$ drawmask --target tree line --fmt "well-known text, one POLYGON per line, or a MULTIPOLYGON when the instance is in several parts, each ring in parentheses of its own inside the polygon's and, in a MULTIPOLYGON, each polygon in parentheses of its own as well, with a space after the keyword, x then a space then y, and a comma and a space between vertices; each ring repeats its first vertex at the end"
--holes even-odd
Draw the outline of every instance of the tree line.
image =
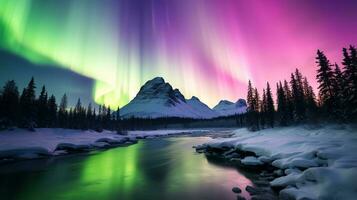
POLYGON ((163 128, 177 124, 185 127, 204 126, 206 122, 224 125, 223 120, 235 120, 235 124, 240 127, 245 126, 253 130, 279 126, 287 126, 296 124, 320 122, 327 121, 349 123, 357 122, 357 49, 353 46, 342 50, 343 57, 342 68, 336 63, 331 64, 323 51, 318 50, 316 58, 317 72, 316 78, 318 83, 318 94, 316 95, 307 78, 297 69, 292 73, 289 80, 284 80, 276 82, 276 100, 274 100, 270 83, 268 82, 260 95, 250 80, 248 83, 247 102, 247 113, 234 116, 222 117, 214 119, 161 118, 151 119, 143 119, 137 118, 121 119, 119 106, 114 113, 109 106, 102 105, 94 106, 90 103, 87 107, 83 106, 79 98, 74 107, 69 107, 66 93, 61 99, 58 105, 54 95, 49 95, 44 85, 38 97, 36 95, 36 85, 33 77, 20 95, 15 80, 7 81, 0 93, 0 129, 12 127, 28 128, 32 130, 37 127, 42 128, 56 128, 89 129, 100 131, 104 129, 121 131, 131 129, 142 129, 163 128))
POLYGON ((343 48, 342 53, 343 53, 342 70, 337 63, 332 64, 326 56, 323 51, 318 50, 316 58, 317 69, 318 95, 316 96, 312 87, 309 83, 307 78, 297 69, 292 73, 289 81, 285 80, 276 83, 276 105, 274 102, 270 84, 268 81, 262 92, 262 97, 260 97, 258 90, 252 86, 251 80, 248 82, 247 103, 248 104, 246 116, 246 126, 253 130, 257 130, 269 127, 280 126, 286 126, 294 124, 315 122, 320 121, 328 121, 348 123, 357 122, 357 51, 355 46, 349 46, 349 48, 343 48))
POLYGON ((49 95, 44 85, 38 97, 36 97, 36 86, 34 78, 32 77, 26 88, 25 86, 20 96, 15 80, 11 80, 6 82, 0 94, 0 128, 18 127, 32 130, 37 127, 46 128, 54 128, 87 129, 91 129, 100 131, 104 129, 121 131, 121 123, 119 106, 115 112, 112 112, 111 108, 104 105, 99 105, 97 111, 91 103, 86 107, 82 105, 80 97, 74 107, 68 107, 68 101, 66 93, 62 97, 58 105, 54 95, 49 95))

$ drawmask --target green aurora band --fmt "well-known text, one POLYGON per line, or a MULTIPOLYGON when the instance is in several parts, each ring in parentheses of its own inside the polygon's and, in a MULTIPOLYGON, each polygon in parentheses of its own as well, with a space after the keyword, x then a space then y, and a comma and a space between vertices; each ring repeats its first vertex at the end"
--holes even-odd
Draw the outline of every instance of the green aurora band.
POLYGON ((113 107, 127 103, 135 94, 141 83, 140 79, 131 76, 139 73, 136 63, 132 61, 130 67, 126 67, 129 62, 136 59, 128 57, 129 61, 118 59, 126 57, 127 52, 121 52, 117 45, 120 45, 118 41, 113 41, 116 37, 110 35, 116 32, 107 32, 110 25, 111 18, 110 14, 97 18, 91 14, 97 10, 95 4, 90 4, 86 7, 79 1, 74 1, 67 5, 68 6, 67 13, 63 13, 63 10, 55 7, 45 9, 39 1, 21 0, 17 1, 9 0, 0 0, 0 47, 24 57, 30 61, 37 64, 53 64, 68 69, 95 80, 95 86, 93 90, 93 97, 96 103, 109 105, 113 107))

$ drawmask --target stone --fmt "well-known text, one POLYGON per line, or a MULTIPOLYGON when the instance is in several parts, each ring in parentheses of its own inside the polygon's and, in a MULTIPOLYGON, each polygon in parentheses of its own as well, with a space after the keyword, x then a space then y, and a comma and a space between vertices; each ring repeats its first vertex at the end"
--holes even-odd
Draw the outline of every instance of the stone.
POLYGON ((241 193, 242 192, 240 188, 236 187, 233 187, 232 190, 234 193, 241 193))
POLYGON ((262 189, 250 186, 246 186, 245 190, 251 195, 258 195, 264 193, 264 189, 263 191, 262 189))

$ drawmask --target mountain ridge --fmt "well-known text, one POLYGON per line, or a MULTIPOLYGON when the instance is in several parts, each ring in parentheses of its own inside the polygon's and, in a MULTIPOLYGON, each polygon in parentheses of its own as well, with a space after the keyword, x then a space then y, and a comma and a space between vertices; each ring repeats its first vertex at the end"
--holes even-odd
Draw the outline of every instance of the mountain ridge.
MULTIPOLYGON (((198 98, 194 95, 190 99, 186 99, 179 89, 173 87, 161 77, 156 77, 147 81, 140 89, 136 96, 126 105, 120 110, 122 117, 127 118, 133 117, 140 118, 148 118, 171 117, 178 117, 200 119, 208 119, 226 115, 230 113, 243 113, 244 109, 240 109, 239 112, 235 111, 228 111, 235 103, 224 100, 223 101, 226 102, 228 107, 222 105, 218 107, 220 109, 215 109, 222 101, 216 106, 212 109, 205 104, 198 98)), ((236 103, 244 101, 243 99, 239 99, 236 103)))

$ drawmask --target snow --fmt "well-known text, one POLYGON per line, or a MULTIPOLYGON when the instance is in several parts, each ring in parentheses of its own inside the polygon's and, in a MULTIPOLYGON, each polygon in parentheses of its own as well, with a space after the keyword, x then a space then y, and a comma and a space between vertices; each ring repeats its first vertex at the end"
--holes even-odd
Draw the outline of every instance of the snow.
POLYGON ((120 145, 121 144, 132 143, 136 141, 136 138, 141 138, 149 136, 154 137, 176 134, 185 134, 206 131, 204 130, 165 130, 143 131, 129 131, 127 136, 115 134, 117 132, 109 131, 97 132, 89 130, 75 130, 55 128, 40 128, 33 132, 23 129, 8 130, 0 132, 0 159, 15 159, 44 157, 54 155, 59 155, 64 153, 68 153, 68 151, 86 151, 94 149, 103 148, 120 145))
POLYGON ((240 99, 235 103, 225 100, 221 100, 213 109, 214 111, 218 113, 219 116, 227 116, 232 115, 245 113, 246 111, 247 106, 245 100, 241 99, 240 99))
POLYGON ((259 160, 255 157, 251 156, 248 156, 241 160, 241 163, 245 165, 260 165, 264 164, 263 162, 259 160))
POLYGON ((241 99, 231 105, 221 105, 221 102, 229 102, 227 101, 222 101, 213 109, 210 108, 196 97, 193 96, 190 100, 185 98, 178 89, 175 89, 161 77, 157 77, 146 82, 134 98, 128 104, 121 108, 120 113, 123 118, 129 118, 133 117, 140 118, 148 118, 171 117, 191 118, 198 119, 206 119, 243 113, 246 111, 246 105, 245 100, 241 99))
POLYGON ((153 79, 148 81, 143 85, 138 93, 133 100, 132 100, 120 110, 122 117, 127 118, 133 117, 146 118, 173 117, 191 118, 204 119, 216 117, 219 115, 212 110, 206 105, 200 101, 197 97, 193 97, 187 101, 178 89, 173 89, 171 85, 165 82, 163 78, 157 77, 153 79))
POLYGON ((274 166, 283 170, 282 176, 273 180, 270 184, 274 187, 281 187, 284 189, 280 191, 280 197, 299 199, 354 199, 357 195, 357 184, 355 184, 357 177, 357 130, 351 126, 333 125, 329 125, 324 127, 315 128, 299 126, 300 127, 294 127, 267 129, 255 132, 251 132, 245 129, 238 129, 232 138, 220 139, 216 139, 208 143, 203 145, 218 148, 227 147, 231 147, 246 151, 254 152, 257 157, 247 157, 242 160, 242 164, 250 164, 258 161, 266 163, 270 163, 274 166))
POLYGON ((192 118, 197 118, 195 119, 204 118, 212 118, 213 116, 211 112, 206 115, 206 111, 202 110, 198 110, 197 107, 193 107, 191 103, 189 104, 180 100, 173 105, 167 105, 167 99, 145 99, 143 100, 134 100, 121 109, 121 113, 124 118, 136 117, 145 118, 173 117, 192 118))

